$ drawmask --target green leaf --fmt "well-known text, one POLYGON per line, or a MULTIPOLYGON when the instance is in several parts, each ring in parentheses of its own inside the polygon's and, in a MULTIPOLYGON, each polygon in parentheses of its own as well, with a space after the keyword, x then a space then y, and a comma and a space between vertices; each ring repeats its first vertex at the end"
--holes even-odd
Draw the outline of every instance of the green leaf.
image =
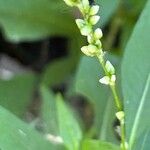
POLYGON ((16 0, 10 1, 12 0, 1 0, 0 3, 0 24, 4 29, 6 37, 10 40, 15 41, 33 40, 40 39, 46 37, 50 35, 65 35, 70 36, 71 33, 76 34, 78 30, 75 28, 75 24, 73 20, 73 18, 68 10, 68 8, 62 0, 54 0, 56 1, 48 0, 19 0, 21 1, 16 0))
POLYGON ((64 148, 61 146, 59 146, 51 144, 46 138, 41 135, 36 131, 25 123, 17 118, 9 112, 0 106, 0 134, 1 132, 0 139, 0 149, 5 150, 43 150, 61 150, 64 148))
MULTIPOLYGON (((126 125, 127 137, 130 143, 131 148, 133 149, 134 145, 136 146, 139 142, 144 144, 145 148, 147 144, 143 141, 145 136, 150 139, 150 136, 146 136, 150 126, 150 122, 148 118, 146 117, 150 115, 149 107, 150 109, 150 100, 149 102, 150 96, 150 62, 149 64, 150 55, 149 51, 150 45, 149 39, 150 39, 149 29, 150 25, 150 12, 149 14, 150 6, 150 0, 148 0, 148 2, 139 20, 138 21, 133 33, 127 45, 122 66, 122 80, 123 86, 124 102, 126 117, 126 125), (138 141, 139 137, 141 137, 142 142, 138 141)), ((138 146, 136 150, 142 150, 138 146)))
POLYGON ((0 105, 1 105, 8 109, 15 114, 20 117, 23 117, 31 101, 32 96, 36 80, 35 75, 31 74, 26 74, 22 75, 16 76, 10 80, 4 81, 6 80, 0 80, 0 105))
POLYGON ((43 86, 41 86, 40 93, 41 93, 42 101, 42 105, 41 112, 42 118, 44 122, 44 128, 46 132, 51 134, 58 135, 59 133, 57 118, 56 102, 55 96, 54 95, 47 87, 43 86))
POLYGON ((105 142, 96 140, 85 140, 84 142, 83 140, 82 146, 82 150, 119 150, 121 149, 117 146, 110 143, 105 142))
POLYGON ((71 111, 66 105, 63 101, 62 97, 59 94, 56 98, 57 102, 58 119, 59 128, 60 132, 60 136, 62 137, 64 142, 66 146, 69 150, 78 150, 80 145, 80 142, 82 138, 82 133, 78 123, 77 122, 71 111))
POLYGON ((98 82, 100 78, 102 72, 103 72, 101 67, 98 66, 100 66, 98 62, 94 59, 93 58, 89 58, 85 56, 85 57, 82 58, 77 72, 76 81, 76 91, 81 94, 87 98, 88 98, 89 102, 94 106, 95 114, 95 127, 100 129, 101 123, 100 118, 103 117, 102 115, 107 102, 105 101, 108 99, 109 95, 108 89, 104 86, 101 86, 99 82, 98 82))
POLYGON ((69 41, 68 48, 68 53, 67 57, 58 59, 47 65, 42 75, 42 83, 49 86, 54 86, 63 82, 66 80, 68 80, 68 78, 73 71, 75 70, 77 63, 79 60, 80 48, 81 46, 84 42, 80 35, 76 36, 74 34, 74 37, 71 37, 69 41))
POLYGON ((106 22, 107 24, 109 20, 116 10, 117 9, 120 2, 119 0, 112 0, 114 1, 106 0, 96 0, 96 1, 101 7, 101 8, 98 15, 102 16, 101 17, 102 22, 101 20, 98 24, 98 26, 101 26, 102 24, 102 26, 106 24, 106 22))
POLYGON ((69 58, 62 58, 64 59, 59 59, 55 61, 54 62, 49 64, 46 68, 46 69, 43 74, 42 79, 42 83, 49 86, 53 86, 61 83, 62 82, 69 76, 75 65, 75 63, 69 58))

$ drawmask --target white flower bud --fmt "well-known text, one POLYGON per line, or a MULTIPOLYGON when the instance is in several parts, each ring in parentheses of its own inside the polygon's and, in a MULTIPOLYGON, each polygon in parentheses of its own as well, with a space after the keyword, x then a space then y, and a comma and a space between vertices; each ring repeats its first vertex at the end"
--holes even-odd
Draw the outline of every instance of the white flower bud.
POLYGON ((95 56, 98 50, 96 46, 89 44, 91 45, 85 46, 84 45, 81 49, 82 52, 86 55, 91 57, 95 56))
POLYGON ((94 33, 94 38, 97 39, 101 39, 103 35, 102 30, 99 28, 97 28, 94 33))
POLYGON ((109 76, 105 76, 98 81, 102 84, 109 85, 110 83, 110 77, 109 76))
POLYGON ((83 28, 85 25, 85 21, 81 19, 77 19, 75 20, 77 25, 79 29, 83 28))
POLYGON ((84 7, 84 10, 87 6, 89 8, 90 7, 89 2, 89 0, 82 0, 82 3, 84 7))
POLYGON ((97 15, 95 16, 91 16, 89 21, 91 25, 95 25, 99 20, 100 18, 101 17, 97 15))
POLYGON ((116 82, 116 75, 112 75, 111 78, 111 82, 114 83, 116 82))
POLYGON ((102 44, 100 40, 96 40, 95 45, 97 45, 100 50, 102 48, 102 44))
POLYGON ((115 70, 114 66, 109 62, 111 61, 107 61, 105 65, 107 72, 111 74, 111 75, 115 74, 115 70))
POLYGON ((90 10, 90 13, 88 13, 92 16, 97 14, 99 10, 99 6, 97 5, 93 5, 90 10))
POLYGON ((121 121, 122 120, 124 120, 125 115, 124 111, 120 111, 116 113, 116 115, 117 119, 121 121))
POLYGON ((86 25, 80 29, 82 35, 87 36, 91 33, 92 29, 90 26, 86 25))

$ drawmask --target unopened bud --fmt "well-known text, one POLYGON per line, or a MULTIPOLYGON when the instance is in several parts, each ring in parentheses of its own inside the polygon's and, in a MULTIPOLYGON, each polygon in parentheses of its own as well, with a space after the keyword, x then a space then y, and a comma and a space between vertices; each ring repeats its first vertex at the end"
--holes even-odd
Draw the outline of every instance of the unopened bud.
POLYGON ((105 76, 98 81, 102 84, 109 85, 110 81, 110 77, 109 76, 105 76))
POLYGON ((81 19, 77 19, 75 20, 77 25, 79 29, 83 28, 85 25, 85 21, 81 19))
POLYGON ((83 46, 81 49, 82 52, 86 55, 91 57, 95 56, 98 50, 96 46, 92 45, 87 45, 89 46, 83 46))
POLYGON ((124 111, 120 111, 116 113, 116 115, 117 119, 121 121, 122 119, 123 121, 125 116, 124 111))
POLYGON ((97 5, 93 5, 90 10, 90 13, 88 13, 92 16, 97 14, 99 10, 99 6, 97 5))
POLYGON ((112 74, 111 75, 115 74, 115 70, 114 66, 109 62, 111 61, 107 61, 105 66, 108 73, 112 74))
POLYGON ((80 29, 82 35, 87 36, 91 33, 92 29, 91 26, 87 25, 86 25, 80 29))
POLYGON ((99 28, 97 28, 94 33, 94 38, 97 39, 101 39, 103 35, 102 30, 99 28))
POLYGON ((93 25, 97 24, 98 20, 99 22, 100 16, 97 15, 95 16, 90 17, 90 21, 89 21, 91 25, 93 25))

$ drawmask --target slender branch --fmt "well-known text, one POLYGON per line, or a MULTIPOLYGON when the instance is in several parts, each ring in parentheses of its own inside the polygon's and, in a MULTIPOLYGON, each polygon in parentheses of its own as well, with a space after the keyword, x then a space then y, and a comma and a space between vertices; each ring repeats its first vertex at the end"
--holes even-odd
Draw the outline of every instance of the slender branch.
POLYGON ((105 73, 105 75, 101 80, 100 78, 100 83, 104 84, 109 85, 113 95, 116 107, 117 107, 117 111, 116 115, 119 121, 120 121, 121 131, 121 149, 123 150, 127 150, 127 147, 125 133, 125 124, 124 120, 125 116, 122 103, 117 93, 116 86, 116 80, 115 69, 113 65, 108 61, 105 61, 104 56, 105 53, 102 48, 102 44, 100 40, 102 38, 103 34, 101 29, 99 28, 98 28, 95 30, 93 29, 95 24, 99 21, 100 17, 101 16, 95 15, 97 14, 99 10, 99 6, 97 5, 90 5, 88 0, 64 0, 68 6, 77 6, 83 16, 83 19, 76 19, 76 23, 82 35, 87 37, 88 43, 88 45, 81 48, 81 51, 86 55, 92 57, 96 57, 99 61, 105 73))
MULTIPOLYGON (((114 84, 115 85, 110 85, 110 88, 112 92, 115 102, 116 108, 117 106, 117 111, 119 112, 123 111, 123 107, 120 99, 119 98, 118 93, 117 95, 116 85, 114 84)), ((121 139, 122 147, 121 145, 122 150, 127 150, 126 143, 125 132, 125 128, 124 119, 122 120, 123 119, 119 119, 120 124, 121 128, 121 139)), ((99 54, 97 57, 104 71, 106 76, 109 76, 109 72, 108 74, 106 67, 105 66, 104 57, 100 57, 99 54)))

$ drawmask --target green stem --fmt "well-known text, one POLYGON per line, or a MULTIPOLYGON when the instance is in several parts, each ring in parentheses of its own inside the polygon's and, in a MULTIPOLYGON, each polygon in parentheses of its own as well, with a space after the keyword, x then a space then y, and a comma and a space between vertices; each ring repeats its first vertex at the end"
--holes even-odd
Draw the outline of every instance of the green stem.
MULTIPOLYGON (((118 112, 123 111, 123 108, 121 100, 119 98, 118 93, 117 95, 116 85, 110 85, 110 88, 112 92, 114 98, 115 104, 117 108, 117 110, 118 112)), ((121 146, 122 144, 121 149, 123 150, 127 150, 126 145, 125 130, 125 128, 124 119, 122 120, 118 120, 120 121, 121 131, 121 146)), ((106 67, 105 66, 105 61, 103 55, 97 55, 96 58, 97 56, 98 60, 100 63, 104 71, 106 76, 110 76, 108 72, 107 71, 106 67)))

